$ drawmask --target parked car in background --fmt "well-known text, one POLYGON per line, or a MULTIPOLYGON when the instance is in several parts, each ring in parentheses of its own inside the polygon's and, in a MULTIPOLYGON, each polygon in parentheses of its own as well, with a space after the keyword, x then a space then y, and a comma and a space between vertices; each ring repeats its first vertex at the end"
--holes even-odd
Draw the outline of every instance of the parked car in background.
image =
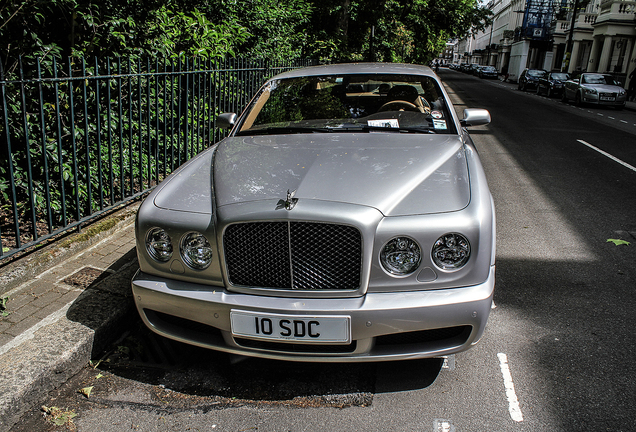
POLYGON ((481 66, 478 71, 477 74, 480 78, 496 78, 498 77, 498 73, 495 67, 493 66, 481 66))
POLYGON ((582 73, 581 75, 565 82, 564 91, 562 97, 563 101, 573 100, 577 104, 582 104, 587 103, 592 104, 612 106, 622 110, 625 106, 627 98, 627 92, 610 74, 592 73, 582 73))
POLYGON ((468 72, 469 73, 475 75, 477 75, 477 73, 481 65, 473 63, 474 64, 471 64, 469 69, 468 72))
POLYGON ((217 126, 231 128, 227 138, 191 159, 155 188, 139 209, 135 227, 140 270, 131 282, 137 309, 146 325, 156 333, 187 343, 231 353, 281 360, 343 362, 413 359, 448 355, 471 348, 482 337, 491 308, 495 273, 495 217, 493 201, 480 160, 466 127, 490 123, 490 114, 484 109, 466 109, 461 120, 437 75, 427 66, 362 63, 320 66, 283 73, 266 82, 242 114, 224 113, 217 118, 217 126))
POLYGON ((526 91, 529 89, 536 89, 540 78, 541 78, 548 74, 546 70, 540 69, 525 69, 521 74, 518 80, 518 89, 522 91, 526 91))
POLYGON ((545 93, 549 97, 557 96, 561 96, 563 92, 564 87, 564 83, 569 79, 569 75, 567 73, 559 72, 551 72, 546 74, 538 80, 537 87, 537 94, 545 93))

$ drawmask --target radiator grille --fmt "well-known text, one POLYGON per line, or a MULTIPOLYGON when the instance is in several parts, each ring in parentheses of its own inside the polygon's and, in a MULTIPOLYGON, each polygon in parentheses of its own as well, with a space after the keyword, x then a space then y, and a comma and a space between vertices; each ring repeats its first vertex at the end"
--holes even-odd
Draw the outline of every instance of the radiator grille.
POLYGON ((224 253, 230 284, 237 286, 306 290, 357 290, 360 285, 360 274, 362 266, 362 241, 360 232, 355 228, 350 226, 309 222, 285 222, 265 222, 245 223, 230 225, 224 233, 224 253))

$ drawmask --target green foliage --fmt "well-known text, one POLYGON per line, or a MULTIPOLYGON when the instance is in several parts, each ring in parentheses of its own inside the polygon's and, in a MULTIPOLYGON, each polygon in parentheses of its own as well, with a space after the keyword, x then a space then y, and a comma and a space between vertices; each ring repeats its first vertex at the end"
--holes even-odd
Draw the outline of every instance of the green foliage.
POLYGON ((314 7, 311 23, 310 33, 315 35, 315 42, 308 44, 305 54, 335 61, 360 60, 425 63, 437 55, 444 48, 446 41, 452 38, 465 36, 472 29, 480 29, 490 22, 491 12, 479 5, 476 0, 312 0, 314 7))
POLYGON ((283 2, 276 0, 57 0, 43 1, 24 0, 3 3, 0 7, 0 54, 4 62, 5 71, 15 70, 18 56, 23 56, 26 62, 37 57, 153 55, 168 58, 200 57, 207 59, 236 55, 283 60, 305 57, 329 61, 371 60, 417 62, 424 63, 441 51, 447 39, 464 36, 472 29, 480 29, 490 22, 490 12, 473 0, 290 0, 283 2))

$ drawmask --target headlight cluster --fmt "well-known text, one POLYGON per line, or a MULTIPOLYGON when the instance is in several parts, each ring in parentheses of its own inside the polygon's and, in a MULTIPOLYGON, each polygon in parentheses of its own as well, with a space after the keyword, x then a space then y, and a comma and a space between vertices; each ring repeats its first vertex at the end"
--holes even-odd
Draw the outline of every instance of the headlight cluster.
POLYGON ((597 94, 597 91, 594 89, 588 88, 584 88, 583 91, 586 94, 597 94))
POLYGON ((449 233, 439 238, 434 244, 432 251, 432 258, 435 264, 440 268, 446 270, 455 270, 464 266, 467 262, 470 256, 470 245, 467 239, 463 235, 455 233, 449 233))
MULTIPOLYGON (((213 255, 212 247, 207 239, 203 234, 196 232, 189 232, 182 237, 179 246, 180 254, 183 261, 188 267, 197 270, 202 270, 206 268, 210 265, 213 255)), ((149 230, 146 235, 146 248, 149 255, 155 260, 159 262, 166 262, 170 260, 173 254, 173 246, 169 235, 165 230, 156 227, 149 230)))
POLYGON ((390 273, 397 275, 408 275, 417 269, 421 261, 421 251, 419 246, 413 239, 406 237, 396 237, 389 241, 383 248, 381 252, 381 262, 385 269, 390 273))
MULTIPOLYGON (((420 265, 422 258, 422 254, 421 249, 418 243, 410 237, 400 236, 392 239, 383 246, 380 255, 380 260, 382 265, 386 271, 394 275, 401 276, 405 276, 414 272, 420 265)), ((469 242, 465 236, 457 233, 448 233, 437 239, 431 250, 431 257, 434 264, 440 269, 450 271, 457 270, 463 267, 469 260, 471 251, 469 242)))

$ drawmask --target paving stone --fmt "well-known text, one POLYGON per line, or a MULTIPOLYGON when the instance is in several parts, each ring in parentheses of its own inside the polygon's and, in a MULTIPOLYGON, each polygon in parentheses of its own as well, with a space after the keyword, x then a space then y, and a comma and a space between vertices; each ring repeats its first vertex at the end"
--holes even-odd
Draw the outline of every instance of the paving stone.
POLYGON ((38 308, 31 305, 32 304, 28 304, 16 310, 9 309, 7 312, 10 314, 3 318, 5 320, 13 325, 14 325, 30 317, 37 312, 38 308))
POLYGON ((14 339, 14 336, 6 334, 0 334, 0 346, 4 345, 14 339))
POLYGON ((7 308, 10 308, 16 310, 20 308, 28 303, 33 300, 33 296, 29 294, 25 293, 21 293, 14 296, 10 296, 7 304, 7 308))
POLYGON ((62 295, 61 293, 53 291, 44 294, 37 299, 30 303, 30 305, 34 306, 40 309, 47 307, 49 305, 61 297, 62 295))
POLYGON ((34 326, 42 320, 37 317, 32 315, 21 321, 10 328, 5 333, 13 336, 17 336, 30 328, 34 326))

